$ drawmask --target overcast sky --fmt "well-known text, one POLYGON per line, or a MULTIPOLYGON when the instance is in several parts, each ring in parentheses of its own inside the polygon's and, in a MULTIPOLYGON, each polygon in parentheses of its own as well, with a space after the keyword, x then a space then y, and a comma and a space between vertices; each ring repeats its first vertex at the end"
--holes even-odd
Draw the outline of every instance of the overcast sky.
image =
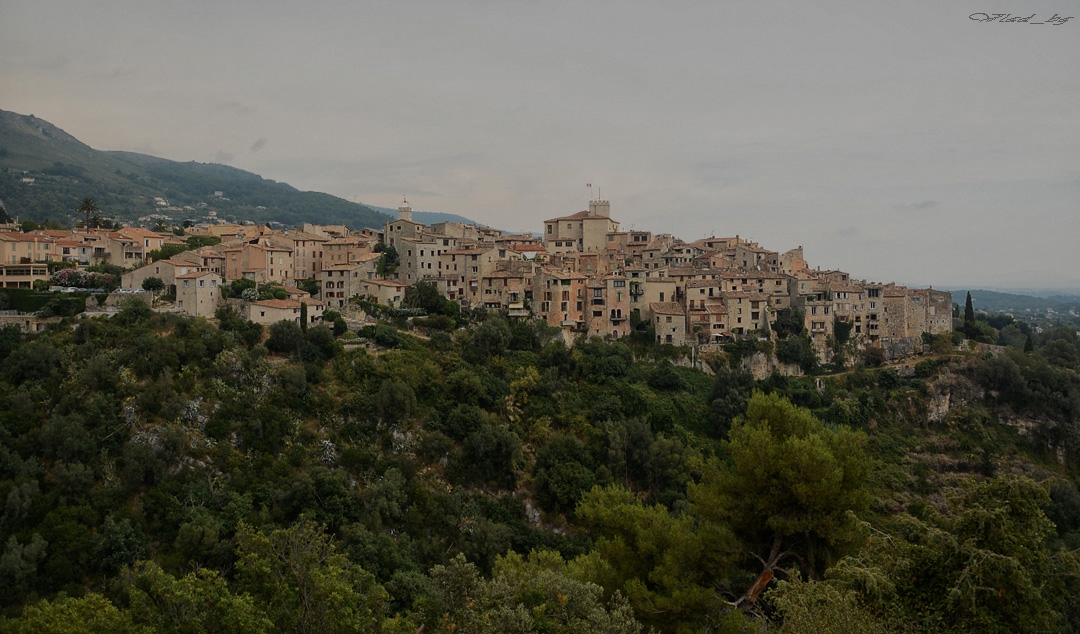
POLYGON ((457 213, 503 229, 541 231, 541 220, 585 209, 591 192, 611 201, 612 215, 624 227, 672 233, 689 241, 709 235, 741 235, 780 252, 802 244, 811 265, 849 270, 855 277, 925 286, 1080 287, 1080 3, 1062 0, 735 2, 372 1, 4 0, 0 5, 0 108, 45 118, 95 148, 136 151, 181 161, 221 162, 296 186, 394 208, 404 192, 415 209, 457 213), (1062 24, 982 22, 972 18, 1004 12, 1039 22, 1076 16, 1062 24))

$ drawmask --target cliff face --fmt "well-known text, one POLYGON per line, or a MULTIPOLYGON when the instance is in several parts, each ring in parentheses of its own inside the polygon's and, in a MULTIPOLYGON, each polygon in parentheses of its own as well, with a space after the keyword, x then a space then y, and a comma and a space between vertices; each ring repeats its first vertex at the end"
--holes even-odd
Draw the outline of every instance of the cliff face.
POLYGON ((750 357, 743 360, 743 368, 751 372, 756 380, 762 380, 771 375, 775 371, 784 376, 803 376, 803 372, 797 364, 788 364, 778 361, 775 355, 767 355, 758 351, 750 357))
POLYGON ((881 345, 884 351, 886 360, 893 361, 911 357, 926 353, 927 347, 921 337, 904 337, 906 338, 886 339, 882 340, 881 345))

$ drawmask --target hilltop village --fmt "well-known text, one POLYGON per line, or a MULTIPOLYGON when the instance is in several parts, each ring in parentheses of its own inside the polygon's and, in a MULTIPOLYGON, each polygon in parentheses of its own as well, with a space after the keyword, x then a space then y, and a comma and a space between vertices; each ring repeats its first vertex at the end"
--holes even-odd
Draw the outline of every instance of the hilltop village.
POLYGON ((947 292, 858 280, 846 271, 810 267, 801 246, 781 253, 739 237, 709 237, 689 243, 669 234, 621 230, 606 200, 592 200, 585 211, 545 220, 540 237, 451 222, 427 225, 414 221, 407 200, 382 230, 306 224, 295 230, 223 224, 189 228, 186 235, 205 235, 221 241, 150 262, 149 252, 185 243, 174 235, 141 229, 0 232, 0 279, 5 287, 31 287, 35 280, 49 279, 48 262, 71 262, 83 267, 104 261, 132 269, 121 276, 121 292, 136 292, 152 276, 175 290, 174 311, 210 318, 226 301, 222 287, 242 278, 260 285, 279 284, 285 291, 283 299, 229 299, 243 317, 267 325, 284 319, 318 321, 325 309, 356 315, 358 298, 393 308, 401 306, 410 287, 421 281, 434 285, 440 294, 467 309, 479 307, 504 311, 510 318, 538 318, 559 329, 568 343, 583 334, 618 340, 631 334, 632 323, 652 325, 657 343, 677 346, 718 344, 742 337, 768 338, 781 310, 801 315, 817 354, 828 356, 828 343, 839 323, 857 347, 880 346, 952 330, 952 296, 947 292))

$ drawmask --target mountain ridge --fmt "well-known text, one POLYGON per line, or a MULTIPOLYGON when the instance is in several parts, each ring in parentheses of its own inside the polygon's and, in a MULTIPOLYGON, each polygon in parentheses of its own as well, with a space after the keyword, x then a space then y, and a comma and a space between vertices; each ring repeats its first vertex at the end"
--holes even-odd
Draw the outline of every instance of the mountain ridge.
POLYGON ((10 215, 40 222, 51 219, 70 224, 79 220, 74 208, 85 197, 94 198, 106 216, 132 223, 151 216, 165 216, 178 224, 184 220, 200 221, 214 217, 233 221, 276 222, 294 226, 307 222, 381 228, 389 216, 366 206, 320 192, 302 191, 286 183, 277 182, 235 167, 212 163, 181 162, 136 152, 95 150, 56 125, 35 116, 0 110, 0 200, 10 215))

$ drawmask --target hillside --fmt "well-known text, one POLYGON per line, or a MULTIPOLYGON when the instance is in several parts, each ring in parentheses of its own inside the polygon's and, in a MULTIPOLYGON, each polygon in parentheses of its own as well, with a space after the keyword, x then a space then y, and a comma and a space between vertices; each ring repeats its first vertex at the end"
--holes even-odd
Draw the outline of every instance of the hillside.
POLYGON ((51 123, 33 116, 0 111, 0 200, 11 216, 40 222, 51 219, 67 224, 78 221, 73 209, 83 197, 94 197, 106 216, 129 222, 157 213, 176 222, 205 219, 212 209, 219 219, 259 222, 345 224, 354 227, 382 227, 387 216, 364 206, 320 192, 305 192, 242 170, 223 165, 173 161, 135 153, 95 150, 51 123), (154 200, 164 198, 165 205, 154 200))
POLYGON ((1002 312, 1027 315, 1044 314, 1048 312, 1061 313, 1080 312, 1080 299, 1075 296, 1058 295, 1045 298, 1028 295, 1001 292, 982 289, 958 289, 952 290, 954 301, 962 304, 967 292, 971 292, 974 310, 989 312, 1002 312))
POLYGON ((222 310, 219 324, 157 313, 132 300, 116 316, 68 320, 31 337, 10 326, 0 329, 0 525, 0 632, 61 631, 48 624, 94 619, 89 631, 207 631, 296 632, 316 622, 324 631, 463 632, 551 631, 587 634, 717 632, 1074 632, 1080 623, 1080 496, 1075 479, 1080 459, 1080 343, 1071 327, 1034 334, 1028 346, 983 355, 947 350, 905 368, 857 368, 843 374, 755 379, 739 367, 736 346, 710 361, 715 375, 651 359, 668 350, 638 341, 581 340, 569 350, 542 324, 506 320, 493 313, 412 321, 419 338, 383 322, 336 338, 327 327, 280 322, 265 331, 222 310))

